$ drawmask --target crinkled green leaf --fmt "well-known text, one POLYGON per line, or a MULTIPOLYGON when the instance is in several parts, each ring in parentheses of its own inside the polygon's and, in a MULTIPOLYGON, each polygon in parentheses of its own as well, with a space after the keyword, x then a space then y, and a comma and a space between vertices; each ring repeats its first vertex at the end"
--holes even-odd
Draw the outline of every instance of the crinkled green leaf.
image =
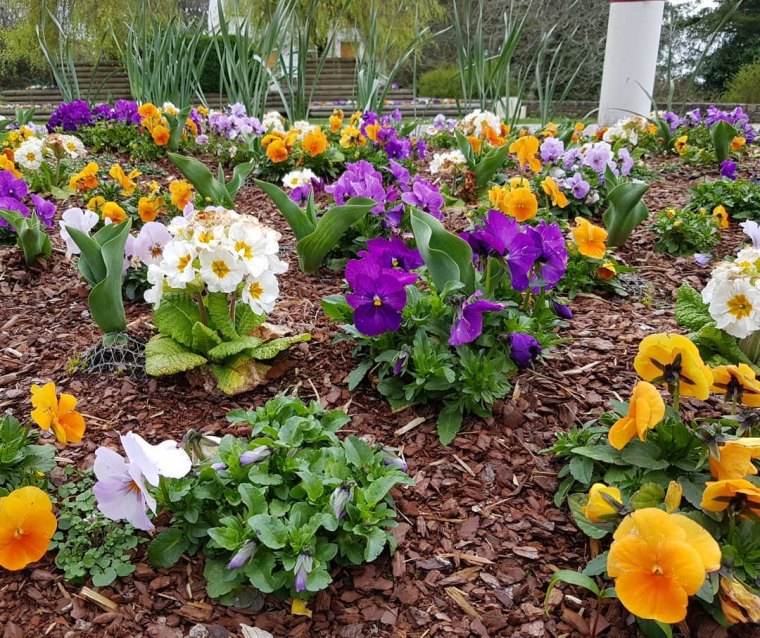
POLYGON ((675 318, 677 323, 681 326, 689 330, 694 331, 700 330, 703 326, 714 323, 707 306, 702 299, 701 294, 685 282, 678 290, 675 311, 675 318))
POLYGON ((181 293, 164 293, 160 305, 154 312, 153 322, 160 333, 173 339, 184 346, 192 347, 193 339, 193 326, 201 320, 199 309, 195 302, 189 295, 181 293))
POLYGON ((221 333, 227 341, 235 339, 239 336, 236 330, 232 319, 230 315, 230 309, 228 295, 225 293, 215 292, 207 295, 205 302, 210 325, 221 333))
POLYGON ((207 355, 208 351, 223 342, 216 332, 201 322, 197 322, 193 325, 192 332, 192 350, 207 355))
POLYGON ((260 338, 249 336, 247 337, 239 337, 230 341, 220 343, 208 351, 208 356, 212 362, 219 363, 228 357, 238 354, 249 349, 254 349, 261 345, 262 341, 260 338))
POLYGON ((250 351, 250 356, 258 360, 267 360, 272 358, 280 352, 285 350, 295 343, 308 341, 312 338, 309 333, 307 333, 279 338, 265 343, 255 348, 250 351))
POLYGON ((207 363, 206 358, 189 350, 181 344, 166 336, 160 334, 152 337, 146 346, 145 352, 146 360, 146 372, 151 376, 163 376, 175 374, 199 367, 207 363))

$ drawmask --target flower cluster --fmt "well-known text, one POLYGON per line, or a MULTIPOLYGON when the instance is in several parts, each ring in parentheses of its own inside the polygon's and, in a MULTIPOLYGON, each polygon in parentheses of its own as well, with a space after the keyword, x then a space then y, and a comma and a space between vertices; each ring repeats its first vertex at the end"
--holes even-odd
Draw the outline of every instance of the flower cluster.
POLYGON ((138 103, 132 100, 119 99, 112 105, 105 103, 101 103, 93 107, 92 112, 92 116, 95 121, 104 121, 119 122, 127 124, 136 125, 140 123, 141 117, 138 111, 138 103))
POLYGON ((273 309, 280 290, 275 275, 286 272, 287 264, 279 259, 279 233, 261 224, 257 220, 220 207, 209 207, 202 210, 190 210, 186 216, 174 218, 167 228, 173 239, 160 247, 160 260, 151 258, 154 248, 152 232, 147 233, 145 249, 149 254, 148 280, 153 287, 145 293, 145 300, 158 308, 165 290, 205 289, 211 292, 236 293, 257 314, 269 314, 273 309))
POLYGON ((740 135, 749 143, 753 142, 757 136, 757 132, 751 124, 749 115, 744 112, 741 106, 737 106, 731 111, 725 111, 714 105, 710 105, 704 112, 699 108, 694 109, 681 116, 673 112, 666 112, 660 115, 670 126, 671 132, 675 133, 679 128, 688 129, 695 129, 699 127, 710 128, 719 121, 725 121, 737 129, 740 135))
MULTIPOLYGON (((30 193, 26 182, 9 170, 0 169, 0 209, 15 211, 26 217, 30 216, 30 209, 26 202, 28 195, 39 219, 48 227, 52 226, 57 206, 35 193, 30 193)), ((0 218, 0 228, 10 228, 9 223, 0 218)))
POLYGON ((85 127, 91 125, 93 118, 92 113, 88 104, 85 100, 79 99, 68 103, 62 103, 54 110, 49 119, 47 125, 48 131, 52 133, 58 129, 66 131, 75 132, 81 127, 85 127))
POLYGON ((222 111, 210 110, 208 117, 209 131, 233 141, 242 141, 246 135, 255 135, 260 136, 267 132, 268 124, 274 130, 278 126, 282 128, 281 121, 277 119, 277 124, 269 124, 273 120, 265 118, 265 125, 256 117, 248 116, 244 104, 237 103, 222 111))
POLYGON ((53 133, 42 138, 38 137, 30 137, 20 144, 14 151, 15 160, 20 167, 29 171, 35 171, 40 169, 43 163, 57 164, 64 159, 73 161, 82 159, 88 154, 80 139, 72 135, 53 133))

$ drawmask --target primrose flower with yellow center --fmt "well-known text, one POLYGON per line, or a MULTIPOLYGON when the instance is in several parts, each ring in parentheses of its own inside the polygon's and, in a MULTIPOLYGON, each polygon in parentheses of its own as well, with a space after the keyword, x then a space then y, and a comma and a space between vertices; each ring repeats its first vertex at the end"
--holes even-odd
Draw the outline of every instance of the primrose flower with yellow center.
POLYGON ((267 315, 274 310, 275 303, 279 295, 279 286, 276 278, 270 271, 266 271, 255 277, 250 277, 245 280, 241 298, 243 302, 247 303, 254 313, 260 315, 267 315))
POLYGON ((712 293, 708 308, 710 314, 716 322, 716 327, 737 338, 744 338, 760 329, 760 291, 746 279, 727 279, 719 284, 712 293))
POLYGON ((644 381, 639 381, 634 388, 631 397, 627 415, 619 419, 611 428, 608 435, 610 445, 619 450, 623 449, 631 439, 637 436, 642 441, 646 441, 647 431, 656 427, 663 419, 665 415, 665 404, 659 392, 651 383, 644 381))
POLYGON ((743 478, 720 480, 706 483, 700 507, 706 511, 715 512, 722 512, 730 509, 731 513, 740 514, 743 518, 752 519, 760 518, 760 488, 748 480, 743 478))
POLYGON ((678 408, 678 397, 693 397, 703 400, 707 399, 713 379, 712 372, 704 363, 695 344, 682 335, 666 333, 646 336, 641 342, 638 353, 634 360, 634 368, 641 378, 655 385, 667 385, 674 398, 674 409, 678 408))
POLYGON ((161 265, 163 274, 166 276, 166 281, 171 288, 184 289, 188 283, 195 279, 197 271, 194 265, 194 261, 197 254, 195 249, 191 243, 180 241, 173 241, 166 244, 163 249, 161 265))
POLYGON ((594 259, 603 259, 607 251, 606 242, 608 234, 604 228, 592 224, 586 219, 582 217, 575 217, 576 226, 572 232, 574 242, 575 242, 581 255, 594 259))
POLYGON ((43 161, 42 146, 39 142, 29 140, 25 142, 18 147, 15 152, 14 157, 18 161, 19 165, 28 170, 37 170, 41 165, 43 161))
POLYGON ((608 557, 607 572, 614 580, 618 598, 628 611, 639 617, 670 624, 685 620, 689 598, 701 588, 708 573, 720 569, 721 555, 720 547, 710 534, 696 522, 681 514, 671 514, 656 508, 644 508, 629 514, 616 529, 608 557))
POLYGON ((246 267, 242 260, 220 246, 202 250, 199 255, 200 269, 200 275, 210 292, 216 292, 233 293, 246 274, 246 267))
POLYGON ((760 458, 760 438, 741 438, 726 442, 718 447, 718 455, 710 454, 710 470, 713 478, 720 480, 742 479, 749 475, 755 475, 759 472, 753 462, 754 459, 760 458))
POLYGON ((520 169, 523 170, 527 164, 533 172, 538 172, 541 168, 541 162, 536 156, 539 149, 539 139, 532 135, 526 135, 519 138, 509 146, 509 152, 516 154, 520 169))
POLYGON ((619 489, 611 486, 607 486, 602 483, 596 483, 591 486, 588 497, 588 502, 581 510, 584 516, 590 521, 594 523, 601 523, 613 520, 619 516, 619 513, 623 506, 621 493, 619 489))
POLYGON ((81 414, 76 410, 77 400, 72 394, 63 393, 57 398, 55 383, 50 382, 41 387, 35 384, 31 388, 31 400, 33 409, 31 413, 32 420, 41 428, 46 431, 51 430, 59 443, 66 444, 70 442, 75 443, 81 441, 85 428, 85 421, 81 414))

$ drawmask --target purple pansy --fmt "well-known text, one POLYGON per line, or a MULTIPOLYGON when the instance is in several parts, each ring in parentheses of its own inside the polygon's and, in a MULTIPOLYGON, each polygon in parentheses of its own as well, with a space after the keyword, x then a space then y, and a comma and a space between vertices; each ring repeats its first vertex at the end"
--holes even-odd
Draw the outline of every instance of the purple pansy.
POLYGON ((629 175, 634 165, 634 161, 627 148, 624 147, 618 150, 618 158, 620 162, 620 173, 624 176, 629 175))
POLYGON ((541 288, 548 289, 554 288, 566 272, 568 260, 568 254, 565 240, 559 226, 555 223, 548 224, 545 220, 541 220, 537 226, 525 230, 534 233, 540 238, 540 252, 534 263, 531 281, 531 290, 538 293, 541 288))
POLYGON ((9 170, 0 170, 0 197, 6 197, 21 200, 28 194, 28 187, 26 183, 23 179, 15 177, 9 170))
POLYGON ((561 140, 554 137, 547 137, 541 145, 540 148, 540 156, 542 161, 546 163, 551 162, 556 162, 564 153, 564 144, 561 140))
POLYGON ((382 268, 399 269, 407 272, 422 266, 424 262, 418 250, 410 247, 399 237, 377 238, 367 241, 366 250, 358 252, 359 257, 376 261, 382 268))
POLYGON ((418 177, 415 177, 411 191, 402 194, 401 198, 403 202, 420 210, 429 214, 439 220, 443 219, 442 209, 444 200, 437 186, 418 177))
POLYGON ((552 300, 552 307, 554 311, 559 317, 564 319, 569 320, 573 318, 573 314, 571 310, 567 305, 559 303, 555 300, 552 300))
POLYGON ((252 555, 256 547, 256 542, 251 539, 246 540, 227 565, 227 569, 230 570, 239 568, 246 564, 252 555))
POLYGON ((517 365, 521 367, 529 367, 535 358, 541 353, 542 349, 540 344, 532 335, 525 333, 511 333, 508 338, 510 349, 510 355, 517 365))
POLYGON ((591 187, 589 183, 585 181, 582 174, 576 171, 571 177, 566 179, 564 184, 566 189, 570 190, 574 198, 580 200, 584 200, 588 194, 591 187))
POLYGON ((45 200, 44 198, 36 194, 31 194, 31 199, 34 205, 37 216, 46 226, 51 227, 53 226, 53 221, 57 208, 53 202, 45 200))
POLYGON ((66 131, 75 132, 81 126, 89 126, 92 122, 92 114, 86 101, 81 99, 68 103, 62 103, 54 110, 49 119, 47 125, 48 132, 54 132, 58 127, 66 131))
POLYGON ((483 313, 488 312, 494 312, 502 310, 505 305, 479 298, 483 295, 482 291, 477 291, 462 303, 452 326, 448 343, 452 346, 458 346, 475 341, 483 332, 483 313))
POLYGON ((584 166, 592 167, 599 175, 603 175, 607 167, 612 160, 612 155, 611 146, 605 142, 598 142, 586 152, 583 162, 584 166))
POLYGON ((161 222, 147 222, 142 227, 135 241, 133 249, 136 256, 147 266, 151 264, 158 264, 161 260, 164 246, 174 238, 166 227, 161 222))
POLYGON ((313 557, 308 553, 304 552, 298 555, 294 568, 294 588, 296 592, 303 592, 307 590, 307 581, 309 573, 312 571, 313 565, 313 557))
POLYGON ((397 330, 401 326, 402 312, 407 302, 407 293, 395 270, 383 267, 372 259, 350 260, 346 266, 345 277, 354 292, 346 294, 346 301, 354 310, 354 322, 357 330, 368 336, 376 336, 385 332, 397 330))
POLYGON ((528 287, 528 274, 542 251, 540 236, 528 227, 521 229, 519 222, 496 210, 490 210, 482 227, 482 235, 493 251, 504 258, 509 269, 512 287, 516 290, 523 291, 528 287))
POLYGON ((736 176, 737 164, 730 159, 726 159, 721 162, 720 167, 720 174, 721 176, 730 180, 736 180, 736 176))

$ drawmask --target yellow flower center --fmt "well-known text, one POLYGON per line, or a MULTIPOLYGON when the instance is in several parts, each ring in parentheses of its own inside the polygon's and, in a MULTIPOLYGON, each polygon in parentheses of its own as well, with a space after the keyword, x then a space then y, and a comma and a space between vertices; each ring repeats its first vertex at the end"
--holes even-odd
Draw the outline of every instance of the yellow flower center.
POLYGON ((750 316, 753 308, 752 304, 749 301, 744 294, 738 294, 729 300, 727 304, 729 312, 738 319, 742 319, 750 316))
POLYGON ((236 241, 234 248, 235 252, 239 252, 244 259, 251 259, 253 255, 252 256, 252 251, 251 246, 246 243, 242 241, 236 241))
POLYGON ((381 307, 382 306, 382 302, 380 298, 379 297, 375 297, 373 301, 373 305, 377 307, 381 307))
POLYGON ((216 260, 212 262, 211 271, 220 279, 222 279, 229 274, 231 270, 224 260, 216 260))
POLYGON ((263 289, 261 285, 257 282, 253 282, 249 287, 249 292, 250 296, 254 299, 259 299, 263 294, 263 289))
POLYGON ((151 255, 156 258, 162 255, 163 250, 161 246, 157 244, 151 247, 151 255))
POLYGON ((33 162, 36 158, 35 152, 31 151, 26 154, 26 158, 28 162, 33 162))
POLYGON ((214 239, 214 235, 212 231, 202 231, 198 237, 198 241, 205 244, 209 243, 214 239))
POLYGON ((180 257, 177 264, 177 269, 182 273, 188 265, 192 261, 191 255, 187 254, 180 257))
POLYGON ((24 530, 21 528, 17 528, 15 532, 15 538, 21 538, 24 534, 24 530))
POLYGON ((664 573, 663 569, 658 565, 656 564, 652 567, 651 572, 654 574, 660 575, 664 574, 664 573))

